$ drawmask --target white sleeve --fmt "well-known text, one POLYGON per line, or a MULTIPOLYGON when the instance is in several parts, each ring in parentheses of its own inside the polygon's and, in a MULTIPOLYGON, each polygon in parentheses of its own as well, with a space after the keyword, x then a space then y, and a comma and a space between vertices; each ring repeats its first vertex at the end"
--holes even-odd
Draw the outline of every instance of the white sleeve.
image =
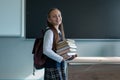
POLYGON ((52 50, 53 42, 53 34, 52 30, 47 30, 45 33, 43 43, 43 53, 50 58, 60 63, 63 59, 63 57, 62 57, 56 53, 52 50))

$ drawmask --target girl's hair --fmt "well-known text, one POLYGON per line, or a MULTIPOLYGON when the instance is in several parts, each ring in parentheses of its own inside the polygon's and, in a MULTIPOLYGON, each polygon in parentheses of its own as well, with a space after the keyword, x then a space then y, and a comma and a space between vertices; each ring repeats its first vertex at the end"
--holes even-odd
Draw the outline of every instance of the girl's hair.
MULTIPOLYGON (((57 46, 56 45, 59 40, 59 36, 57 31, 53 25, 54 24, 51 24, 47 19, 47 26, 53 31, 54 35, 54 39, 53 46, 57 46)), ((63 23, 62 22, 59 26, 59 30, 61 31, 63 40, 65 39, 65 36, 63 27, 63 23)), ((50 9, 48 13, 47 18, 50 18, 50 13, 54 10, 59 10, 61 12, 58 8, 54 8, 50 9)))

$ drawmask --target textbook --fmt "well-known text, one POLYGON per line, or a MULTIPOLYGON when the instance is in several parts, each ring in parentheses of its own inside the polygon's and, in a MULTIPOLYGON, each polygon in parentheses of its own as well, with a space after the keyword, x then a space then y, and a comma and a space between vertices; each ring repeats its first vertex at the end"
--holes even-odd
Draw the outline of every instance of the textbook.
POLYGON ((77 46, 75 45, 75 41, 71 40, 66 40, 58 42, 57 46, 56 47, 56 53, 63 57, 63 58, 67 60, 68 59, 72 57, 72 56, 76 57, 77 55, 76 51, 78 50, 76 50, 77 46))

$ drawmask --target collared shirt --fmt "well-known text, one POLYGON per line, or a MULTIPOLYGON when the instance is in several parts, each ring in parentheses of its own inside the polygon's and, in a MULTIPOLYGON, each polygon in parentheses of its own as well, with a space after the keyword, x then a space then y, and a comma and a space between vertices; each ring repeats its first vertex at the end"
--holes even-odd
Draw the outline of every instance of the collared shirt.
MULTIPOLYGON (((54 34, 52 30, 50 29, 46 31, 44 36, 43 47, 43 53, 50 58, 60 63, 63 59, 63 57, 62 57, 56 53, 52 50, 53 44, 54 34)), ((57 29, 58 33, 60 33, 59 29, 58 31, 57 29)))

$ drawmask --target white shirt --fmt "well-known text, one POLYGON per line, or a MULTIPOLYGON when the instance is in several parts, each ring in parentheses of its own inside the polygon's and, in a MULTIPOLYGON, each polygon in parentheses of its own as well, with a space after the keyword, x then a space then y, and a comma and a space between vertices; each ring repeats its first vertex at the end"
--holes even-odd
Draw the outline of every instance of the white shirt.
MULTIPOLYGON (((52 50, 53 44, 53 37, 54 39, 53 31, 49 29, 49 30, 46 31, 44 36, 43 47, 43 53, 49 57, 50 58, 60 63, 63 59, 63 57, 59 55, 52 50)), ((61 31, 57 30, 59 34, 59 32, 61 31)))

